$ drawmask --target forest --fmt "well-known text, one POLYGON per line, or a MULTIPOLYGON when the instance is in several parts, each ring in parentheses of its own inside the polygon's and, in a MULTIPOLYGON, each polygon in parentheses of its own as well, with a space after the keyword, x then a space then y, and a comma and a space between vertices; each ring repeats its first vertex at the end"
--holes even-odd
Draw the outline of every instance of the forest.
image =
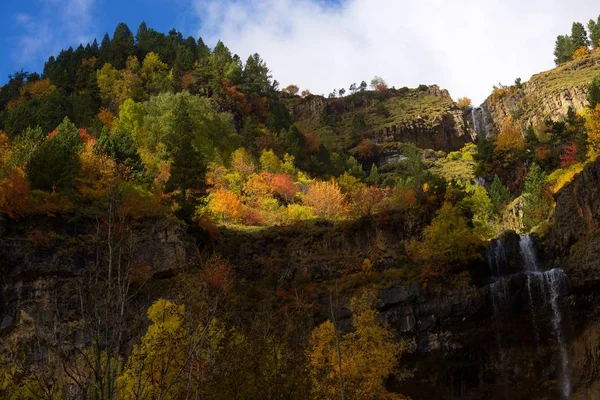
MULTIPOLYGON (((600 155, 600 71, 594 69, 586 84, 585 108, 569 107, 563 118, 531 117, 526 108, 515 108, 493 121, 494 135, 480 135, 471 119, 477 109, 467 97, 454 101, 430 86, 395 89, 378 76, 320 97, 295 85, 281 88, 258 53, 244 60, 219 41, 212 50, 202 39, 186 38, 175 29, 163 34, 142 23, 135 34, 125 24, 119 24, 112 35, 48 58, 42 73, 16 72, 0 90, 0 244, 15 243, 33 264, 47 256, 65 265, 71 276, 68 288, 56 286, 40 315, 18 314, 19 323, 4 330, 0 354, 0 397, 8 399, 365 399, 404 399, 404 394, 393 388, 391 376, 402 376, 403 360, 411 347, 382 316, 379 292, 403 281, 446 293, 476 287, 488 243, 508 229, 543 237, 550 231, 556 195, 600 155), (302 246, 305 237, 328 244, 337 231, 360 232, 363 226, 396 226, 402 221, 407 236, 397 241, 400 262, 389 265, 386 246, 371 245, 362 253, 326 253, 323 271, 288 270, 288 259, 267 249, 273 246, 302 246), (452 111, 472 135, 460 148, 419 148, 414 142, 386 143, 373 134, 381 127, 404 123, 399 115, 432 114, 432 119, 452 111), (140 261, 141 231, 154 229, 167 238, 174 232, 186 237, 184 249, 168 253, 168 272, 156 272, 152 261, 140 261), (244 252, 244 237, 258 242, 257 262, 236 257, 244 252)), ((574 24, 572 35, 558 36, 555 53, 557 66, 599 59, 600 20, 574 24)), ((528 95, 526 83, 517 78, 514 85, 494 87, 482 107, 497 114, 505 104, 528 95)), ((300 258, 317 256, 296 251, 300 258)))

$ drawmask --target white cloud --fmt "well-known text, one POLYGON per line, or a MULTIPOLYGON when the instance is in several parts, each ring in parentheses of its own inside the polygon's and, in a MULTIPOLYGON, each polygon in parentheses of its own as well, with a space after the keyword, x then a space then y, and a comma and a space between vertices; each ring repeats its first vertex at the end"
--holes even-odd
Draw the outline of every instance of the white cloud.
POLYGON ((490 0, 347 0, 335 6, 316 0, 192 0, 202 24, 197 33, 213 46, 219 38, 234 52, 244 57, 257 51, 271 68, 275 77, 283 86, 294 83, 315 93, 325 94, 336 88, 348 87, 352 82, 369 81, 375 74, 384 77, 390 86, 402 87, 436 83, 449 90, 454 98, 468 96, 478 104, 489 94, 493 85, 499 82, 511 84, 517 76, 527 80, 533 74, 553 67, 553 49, 556 36, 568 32, 572 21, 585 22, 599 12, 593 0, 574 0, 570 2, 559 0, 505 0, 501 2, 490 0))
POLYGON ((43 0, 37 15, 18 13, 14 15, 15 22, 21 27, 22 33, 18 38, 19 45, 12 54, 13 58, 22 65, 29 66, 45 60, 49 54, 56 54, 61 50, 70 46, 74 47, 81 43, 86 43, 91 40, 93 28, 92 9, 95 0, 43 0))

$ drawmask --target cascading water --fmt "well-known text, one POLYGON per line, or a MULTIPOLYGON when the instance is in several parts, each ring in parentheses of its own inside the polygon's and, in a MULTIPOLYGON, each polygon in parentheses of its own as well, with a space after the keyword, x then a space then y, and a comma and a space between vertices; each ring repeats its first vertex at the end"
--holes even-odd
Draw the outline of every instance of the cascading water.
POLYGON ((485 138, 489 137, 489 120, 487 111, 483 105, 479 107, 474 107, 471 112, 472 121, 473 129, 478 137, 482 137, 485 138))
POLYGON ((500 240, 493 240, 488 248, 486 255, 491 275, 497 280, 489 286, 490 299, 494 319, 496 340, 498 349, 498 359, 506 365, 510 365, 509 358, 503 348, 503 338, 501 332, 501 328, 509 324, 512 316, 510 306, 521 304, 527 304, 536 347, 536 353, 540 355, 540 321, 543 326, 549 326, 557 348, 557 376, 562 398, 569 399, 571 389, 568 354, 563 329, 563 318, 560 305, 560 300, 567 292, 567 277, 561 269, 554 269, 544 272, 540 269, 533 241, 529 235, 521 235, 519 239, 519 250, 523 272, 507 276, 505 248, 500 240), (522 298, 521 303, 512 298, 522 292, 517 285, 524 285, 528 298, 522 298), (549 317, 545 321, 551 320, 544 325, 544 320, 538 320, 540 315, 549 317))
POLYGON ((491 276, 496 277, 501 277, 506 269, 507 261, 505 251, 501 240, 495 239, 491 241, 489 246, 486 252, 486 256, 491 276))

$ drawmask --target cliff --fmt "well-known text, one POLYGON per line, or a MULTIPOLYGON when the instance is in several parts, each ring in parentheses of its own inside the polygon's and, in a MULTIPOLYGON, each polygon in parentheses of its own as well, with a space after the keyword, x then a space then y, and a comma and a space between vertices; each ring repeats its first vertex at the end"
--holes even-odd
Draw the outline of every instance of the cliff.
POLYGON ((482 105, 478 112, 483 115, 480 119, 485 121, 478 130, 485 135, 486 133, 497 134, 499 125, 510 115, 525 131, 530 125, 535 128, 546 119, 559 120, 565 119, 570 106, 575 112, 581 111, 587 104, 587 87, 594 77, 600 74, 600 54, 594 53, 582 58, 568 62, 558 67, 532 76, 528 82, 524 82, 519 86, 507 86, 496 90, 482 105))
POLYGON ((447 152, 458 150, 466 143, 473 142, 476 135, 473 129, 471 113, 457 107, 447 90, 441 89, 435 84, 414 89, 390 89, 387 93, 361 92, 341 98, 329 99, 319 96, 286 99, 286 104, 299 129, 305 134, 316 134, 326 143, 342 149, 352 149, 360 139, 369 139, 378 145, 385 145, 411 142, 423 149, 443 150, 447 152))

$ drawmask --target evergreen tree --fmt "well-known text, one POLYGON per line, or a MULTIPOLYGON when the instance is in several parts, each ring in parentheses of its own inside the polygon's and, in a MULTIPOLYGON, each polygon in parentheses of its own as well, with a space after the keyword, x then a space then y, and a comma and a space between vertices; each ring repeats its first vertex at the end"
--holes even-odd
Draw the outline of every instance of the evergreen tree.
POLYGON ((571 60, 574 52, 576 48, 573 44, 573 42, 568 35, 559 35, 556 40, 554 53, 555 59, 555 64, 559 65, 571 60))
POLYGON ((510 191, 501 181, 497 174, 495 175, 492 183, 490 187, 489 194, 493 208, 497 212, 500 210, 502 206, 506 204, 512 199, 512 195, 510 191))
POLYGON ((531 229, 547 218, 550 206, 550 200, 545 188, 546 180, 546 174, 535 162, 530 169, 525 180, 525 185, 523 195, 524 199, 523 212, 523 223, 526 229, 531 229))
POLYGON ((600 74, 593 79, 593 80, 588 87, 588 91, 587 98, 589 105, 590 109, 595 109, 598 104, 600 104, 600 74))
POLYGON ((374 186, 378 186, 380 178, 377 166, 373 163, 369 175, 367 179, 367 183, 374 186))
POLYGON ((600 16, 598 16, 597 22, 592 19, 588 22, 588 27, 590 34, 589 36, 591 44, 593 48, 600 48, 600 16))
POLYGON ((587 32, 583 24, 578 22, 574 22, 572 26, 571 39, 574 50, 581 47, 588 47, 590 43, 589 38, 588 40, 587 32))
POLYGON ((116 28, 109 46, 108 55, 106 61, 112 64, 116 69, 124 69, 128 56, 134 55, 134 38, 132 32, 125 23, 120 23, 116 28))

